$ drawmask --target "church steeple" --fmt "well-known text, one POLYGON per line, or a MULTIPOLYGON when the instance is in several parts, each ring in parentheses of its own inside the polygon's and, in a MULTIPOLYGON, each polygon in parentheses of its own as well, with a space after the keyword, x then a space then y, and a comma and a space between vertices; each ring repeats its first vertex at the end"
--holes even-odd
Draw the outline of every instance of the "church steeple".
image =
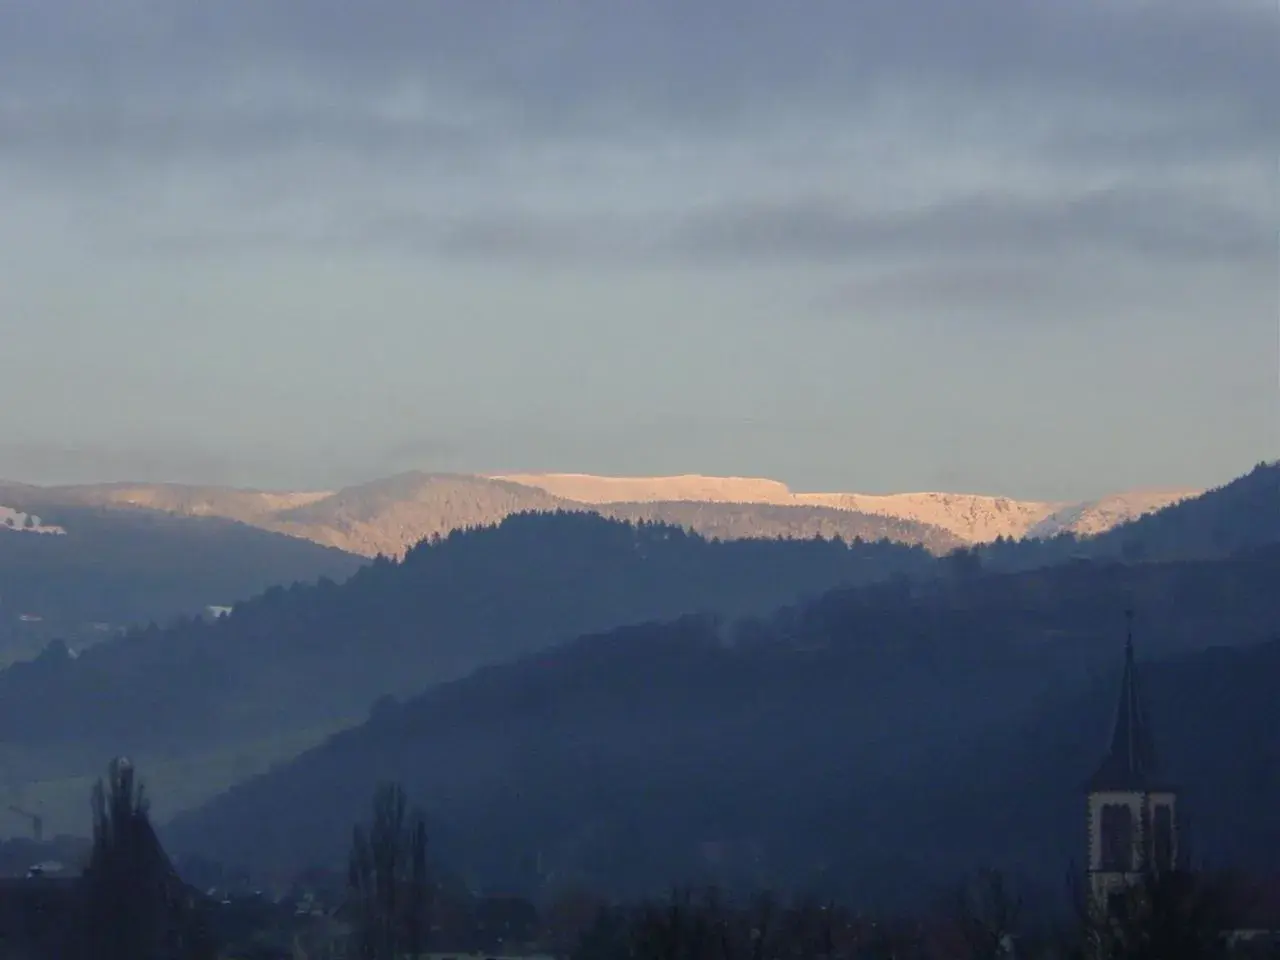
POLYGON ((1139 689, 1133 642, 1132 611, 1126 611, 1127 629, 1120 693, 1107 753, 1088 784, 1089 875, 1094 896, 1100 905, 1106 906, 1147 869, 1165 870, 1175 868, 1177 857, 1176 792, 1162 779, 1139 689))
POLYGON ((1108 751, 1088 784, 1091 791, 1126 791, 1151 789, 1159 772, 1154 745, 1139 691, 1133 641, 1133 614, 1131 610, 1126 612, 1127 628, 1124 665, 1118 702, 1108 751))

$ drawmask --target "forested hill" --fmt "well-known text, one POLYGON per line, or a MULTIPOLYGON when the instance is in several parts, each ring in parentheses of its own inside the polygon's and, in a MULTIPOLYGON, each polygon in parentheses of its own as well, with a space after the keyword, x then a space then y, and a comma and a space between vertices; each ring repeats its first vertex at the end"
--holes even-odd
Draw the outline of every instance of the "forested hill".
POLYGON ((198 613, 207 605, 229 605, 277 585, 328 577, 343 580, 365 562, 365 558, 223 518, 173 516, 146 510, 51 505, 40 509, 42 520, 61 529, 58 534, 0 528, 0 624, 25 614, 69 628, 88 622, 128 625, 198 613))
POLYGON ((1224 485, 1117 526, 1097 536, 1081 538, 1068 533, 1044 540, 1002 540, 968 552, 995 570, 1022 569, 1064 562, 1077 558, 1118 559, 1133 562, 1222 557, 1268 544, 1280 543, 1280 461, 1258 464, 1252 471, 1224 485))
POLYGON ((495 524, 511 514, 563 510, 589 511, 626 520, 676 524, 711 538, 816 537, 873 540, 888 539, 927 546, 937 554, 965 542, 952 531, 908 518, 795 502, 787 504, 690 501, 584 503, 558 497, 530 485, 477 476, 411 472, 328 492, 289 492, 139 483, 59 487, 37 487, 0 483, 0 504, 49 516, 67 508, 86 507, 150 511, 182 516, 222 517, 370 557, 381 553, 397 557, 422 539, 456 530, 495 524))
POLYGON ((781 540, 710 541, 664 525, 632 525, 587 513, 516 514, 497 526, 454 533, 414 547, 401 562, 378 559, 341 585, 325 579, 315 586, 275 587, 214 623, 186 622, 167 629, 142 629, 71 658, 58 650, 0 673, 0 732, 9 743, 94 742, 136 752, 160 740, 184 744, 291 730, 363 715, 378 696, 415 694, 430 684, 585 633, 702 610, 732 616, 765 611, 836 586, 926 570, 933 561, 923 548, 887 543, 781 540))
POLYGON ((684 881, 796 888, 842 880, 859 901, 952 880, 979 865, 996 865, 1059 885, 1080 840, 1081 784, 1101 755, 1123 648, 1125 606, 1135 605, 1143 657, 1186 657, 1150 668, 1151 711, 1174 774, 1186 774, 1190 815, 1218 830, 1204 854, 1264 847, 1276 828, 1280 782, 1266 773, 1280 755, 1280 647, 1264 645, 1280 628, 1280 548, 1227 561, 1109 566, 1087 564, 922 587, 901 583, 840 591, 733 628, 697 617, 627 628, 580 641, 434 689, 402 705, 386 704, 370 721, 173 823, 175 846, 266 868, 338 859, 374 782, 401 779, 434 818, 437 850, 483 885, 573 884, 634 895, 684 881), (1237 652, 1197 653, 1221 643, 1240 645, 1237 652), (544 877, 527 872, 540 861, 544 877))

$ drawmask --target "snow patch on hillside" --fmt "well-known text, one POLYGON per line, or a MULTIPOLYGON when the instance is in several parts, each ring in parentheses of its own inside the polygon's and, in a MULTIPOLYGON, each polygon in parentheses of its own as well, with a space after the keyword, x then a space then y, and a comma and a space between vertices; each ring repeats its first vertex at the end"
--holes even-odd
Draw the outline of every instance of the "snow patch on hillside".
POLYGON ((65 535, 66 531, 61 527, 44 523, 41 517, 0 505, 0 530, 5 530, 48 535, 65 535))

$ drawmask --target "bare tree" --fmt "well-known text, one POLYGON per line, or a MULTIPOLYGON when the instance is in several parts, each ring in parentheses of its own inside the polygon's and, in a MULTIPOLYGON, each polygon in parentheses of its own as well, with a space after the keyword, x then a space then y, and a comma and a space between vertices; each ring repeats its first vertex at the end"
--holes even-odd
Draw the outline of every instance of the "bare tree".
POLYGON ((699 960, 720 955, 718 951, 719 931, 717 927, 723 920, 722 909, 712 894, 701 904, 695 902, 689 890, 674 891, 666 904, 645 904, 639 908, 630 932, 630 953, 639 960, 699 960))
POLYGON ((1011 891, 1006 878, 998 871, 986 869, 981 871, 956 892, 953 915, 954 928, 964 957, 970 960, 996 960, 1011 953, 1012 943, 1022 911, 1021 899, 1011 891))
POLYGON ((424 953, 428 932, 430 893, 427 865, 425 820, 420 812, 409 813, 404 789, 396 784, 382 784, 375 793, 372 824, 354 827, 348 874, 348 884, 355 924, 353 948, 356 956, 366 960, 390 960, 405 955, 416 957, 424 953))

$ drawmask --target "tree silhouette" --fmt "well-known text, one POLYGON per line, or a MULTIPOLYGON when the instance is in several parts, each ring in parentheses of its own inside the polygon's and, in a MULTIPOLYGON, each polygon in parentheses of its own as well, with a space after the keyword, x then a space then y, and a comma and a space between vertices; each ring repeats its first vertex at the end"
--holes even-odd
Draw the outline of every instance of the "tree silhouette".
POLYGON ((426 855, 426 831, 424 818, 418 811, 409 814, 405 792, 399 784, 381 784, 375 793, 372 824, 368 827, 355 826, 349 861, 348 880, 354 924, 353 953, 362 960, 389 960, 405 955, 416 957, 424 951, 428 932, 430 897, 426 855))
POLYGON ((1174 957, 1184 960, 1215 960, 1229 955, 1228 937, 1235 924, 1233 914, 1236 899, 1227 878, 1202 871, 1146 869, 1117 896, 1103 903, 1083 892, 1076 897, 1082 923, 1077 955, 1090 960, 1159 960, 1174 957))
POLYGON ((105 781, 99 780, 92 791, 93 836, 90 858, 83 877, 85 955, 96 960, 200 960, 214 957, 216 953, 192 902, 162 848, 150 821, 145 791, 131 762, 121 757, 110 764, 105 781))
POLYGON ((1013 938, 1016 933, 1022 910, 1021 899, 1011 891, 1008 883, 1001 873, 990 869, 981 871, 957 891, 953 914, 954 933, 962 955, 970 960, 994 960, 1011 955, 1013 938))

